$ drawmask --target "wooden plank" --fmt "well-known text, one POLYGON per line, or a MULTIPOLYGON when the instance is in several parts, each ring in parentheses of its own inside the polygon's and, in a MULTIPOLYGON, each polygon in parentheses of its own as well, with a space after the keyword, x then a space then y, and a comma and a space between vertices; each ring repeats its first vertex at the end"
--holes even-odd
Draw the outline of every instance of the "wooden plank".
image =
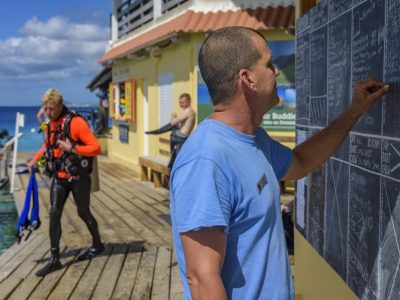
POLYGON ((158 249, 157 258, 155 266, 154 276, 153 283, 151 298, 153 300, 164 300, 169 298, 170 275, 171 257, 172 251, 171 247, 164 246, 160 246, 158 249))
POLYGON ((4 252, 0 257, 0 271, 1 273, 1 269, 15 256, 19 254, 18 253, 22 251, 28 247, 29 249, 30 244, 37 238, 41 235, 39 234, 32 234, 28 240, 27 241, 23 241, 23 240, 18 244, 16 243, 4 252))
MULTIPOLYGON (((153 231, 153 234, 156 234, 163 241, 168 244, 172 244, 172 239, 170 234, 166 234, 166 230, 168 233, 170 230, 169 226, 165 224, 162 224, 162 220, 160 220, 156 217, 151 218, 149 207, 144 205, 137 201, 132 200, 128 201, 122 194, 118 189, 114 188, 111 190, 103 183, 103 192, 108 195, 108 197, 112 198, 116 196, 123 196, 119 198, 119 204, 125 209, 141 223, 153 231)), ((131 197, 133 195, 128 195, 131 197)))
POLYGON ((171 281, 170 279, 171 284, 170 289, 170 295, 169 299, 173 300, 178 299, 183 299, 183 288, 180 277, 179 273, 179 269, 176 258, 176 254, 173 248, 171 267, 171 281))
POLYGON ((96 196, 100 202, 104 205, 104 209, 112 210, 118 217, 121 222, 119 226, 115 228, 123 237, 119 240, 123 242, 128 242, 136 240, 143 240, 145 236, 153 235, 152 231, 149 230, 145 227, 130 214, 124 209, 114 201, 102 193, 101 195, 96 195, 96 196))
POLYGON ((119 186, 118 183, 118 178, 114 177, 110 177, 103 181, 103 179, 101 180, 102 184, 117 192, 122 196, 128 199, 138 198, 144 202, 149 209, 148 205, 156 210, 160 213, 169 213, 169 200, 166 196, 156 195, 153 191, 157 191, 152 186, 151 191, 141 183, 136 182, 132 181, 124 186, 119 186), (118 186, 117 190, 116 186, 118 186))
POLYGON ((62 259, 63 268, 57 271, 47 274, 37 287, 29 298, 30 299, 47 299, 47 298, 58 283, 63 284, 63 279, 62 278, 68 267, 72 263, 79 251, 78 249, 69 249, 63 252, 62 259))
POLYGON ((7 283, 2 285, 1 288, 0 296, 0 300, 4 300, 8 298, 10 295, 18 286, 23 280, 23 278, 19 277, 13 277, 8 280, 7 279, 7 283))
MULTIPOLYGON (((24 299, 28 299, 28 298, 35 290, 38 285, 43 281, 44 277, 39 277, 34 274, 44 266, 42 263, 38 263, 35 268, 30 274, 18 287, 8 299, 17 300, 24 299)), ((45 261, 49 259, 43 259, 40 261, 45 261)), ((49 250, 46 254, 46 255, 49 254, 49 250)))
POLYGON ((36 266, 27 278, 24 279, 21 283, 7 299, 10 300, 15 300, 28 299, 28 298, 32 293, 36 287, 43 279, 43 277, 38 277, 34 275, 37 271, 43 267, 43 265, 41 264, 37 264, 36 266))
POLYGON ((6 263, 0 271, 0 283, 12 273, 19 265, 23 263, 30 254, 38 247, 43 243, 46 238, 44 235, 39 235, 30 245, 29 243, 29 247, 26 247, 10 260, 6 263))
POLYGON ((144 191, 148 191, 150 197, 157 200, 161 197, 162 199, 169 198, 169 191, 165 189, 155 189, 150 185, 144 184, 135 179, 136 177, 134 173, 129 171, 123 166, 116 164, 112 166, 113 170, 113 174, 108 174, 105 176, 109 175, 113 178, 115 178, 127 184, 122 185, 123 188, 134 188, 132 187, 138 188, 144 191))
POLYGON ((48 251, 49 247, 46 243, 42 243, 38 248, 37 247, 18 268, 15 272, 14 272, 6 279, 0 284, 0 299, 6 299, 31 272, 37 265, 37 259, 40 258, 40 259, 44 257, 48 251))
POLYGON ((86 269, 89 264, 89 260, 79 261, 77 260, 72 263, 64 274, 62 280, 55 288, 50 295, 48 299, 53 300, 68 299, 74 290, 86 269))
POLYGON ((138 269, 142 253, 143 247, 139 245, 135 244, 131 244, 128 249, 126 257, 124 262, 122 266, 122 269, 120 274, 113 294, 111 299, 117 300, 121 300, 130 299, 133 289, 135 282, 138 269))
POLYGON ((106 247, 105 251, 97 257, 91 260, 89 265, 79 282, 70 298, 72 300, 77 299, 75 300, 90 299, 100 277, 107 262, 112 249, 111 247, 106 247))
POLYGON ((118 244, 113 247, 113 250, 111 255, 99 280, 95 290, 92 297, 94 299, 111 299, 112 295, 118 279, 125 257, 128 248, 128 244, 118 244))
POLYGON ((150 299, 153 280, 154 269, 157 251, 157 247, 153 246, 154 247, 146 247, 145 251, 143 251, 135 284, 132 294, 131 299, 134 300, 141 300, 150 299))
MULTIPOLYGON (((119 241, 124 239, 124 238, 120 230, 121 223, 113 213, 109 209, 105 208, 103 204, 96 198, 96 203, 91 210, 93 215, 97 221, 100 235, 103 242, 108 243, 119 241)), ((92 240, 90 238, 90 243, 92 240)))

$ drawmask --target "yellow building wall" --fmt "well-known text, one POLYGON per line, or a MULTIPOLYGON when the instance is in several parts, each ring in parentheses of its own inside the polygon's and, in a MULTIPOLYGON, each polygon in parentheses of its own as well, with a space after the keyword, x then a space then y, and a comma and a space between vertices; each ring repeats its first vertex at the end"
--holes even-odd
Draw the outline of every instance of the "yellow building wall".
POLYGON ((327 263, 300 233, 295 228, 295 244, 294 267, 294 277, 296 300, 357 300, 358 298, 341 278, 327 263))
MULTIPOLYGON (((122 143, 119 139, 119 121, 114 121, 112 128, 112 137, 109 141, 108 150, 108 154, 111 160, 121 162, 134 170, 139 171, 138 160, 139 156, 144 155, 144 124, 145 118, 143 115, 144 107, 145 81, 147 85, 148 113, 148 130, 159 128, 158 111, 159 107, 158 96, 158 78, 160 74, 173 73, 174 80, 173 87, 174 111, 178 113, 181 111, 178 102, 178 98, 181 93, 188 92, 192 97, 192 105, 193 109, 197 110, 197 101, 196 97, 197 89, 197 77, 195 72, 196 56, 196 41, 191 39, 188 41, 175 44, 171 44, 164 48, 160 48, 162 55, 155 57, 151 56, 141 60, 128 59, 128 58, 121 59, 114 63, 113 68, 113 82, 117 82, 132 79, 136 81, 135 93, 136 97, 136 122, 129 123, 128 143, 122 143)), ((160 155, 160 150, 169 151, 169 145, 160 142, 160 136, 169 139, 169 132, 162 135, 149 135, 149 155, 160 155)))

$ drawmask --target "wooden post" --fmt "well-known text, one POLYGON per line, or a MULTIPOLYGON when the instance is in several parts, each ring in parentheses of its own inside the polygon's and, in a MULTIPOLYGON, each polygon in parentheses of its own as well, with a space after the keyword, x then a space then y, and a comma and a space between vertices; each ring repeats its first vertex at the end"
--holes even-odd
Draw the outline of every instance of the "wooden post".
POLYGON ((141 181, 147 181, 149 180, 148 175, 148 169, 147 167, 142 165, 141 168, 141 181))
POLYGON ((154 182, 154 186, 155 188, 159 188, 160 187, 162 182, 162 177, 161 179, 162 174, 156 171, 152 170, 152 174, 154 182))

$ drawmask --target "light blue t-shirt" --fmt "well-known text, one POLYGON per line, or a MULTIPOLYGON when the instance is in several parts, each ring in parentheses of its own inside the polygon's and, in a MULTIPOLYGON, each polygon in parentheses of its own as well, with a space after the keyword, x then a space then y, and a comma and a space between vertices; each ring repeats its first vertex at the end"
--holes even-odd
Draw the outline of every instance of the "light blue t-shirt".
POLYGON ((185 295, 183 299, 191 299, 190 292, 185 273, 186 268, 184 255, 180 238, 180 233, 196 230, 206 227, 223 226, 227 235, 227 247, 221 276, 229 299, 250 300, 256 299, 281 300, 294 299, 293 282, 288 259, 280 208, 280 194, 278 180, 284 176, 292 160, 292 153, 290 149, 271 139, 263 129, 259 128, 255 135, 247 135, 217 121, 208 119, 201 123, 184 144, 174 164, 171 176, 171 214, 174 243, 185 295))

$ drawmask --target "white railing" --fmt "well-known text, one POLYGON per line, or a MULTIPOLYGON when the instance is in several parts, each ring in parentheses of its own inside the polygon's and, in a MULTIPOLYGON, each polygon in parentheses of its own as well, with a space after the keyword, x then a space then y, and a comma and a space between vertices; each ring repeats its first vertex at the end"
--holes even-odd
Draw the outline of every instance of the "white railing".
MULTIPOLYGON (((15 146, 16 141, 23 135, 22 133, 18 133, 18 135, 12 138, 4 144, 4 145, 0 150, 0 180, 5 180, 9 178, 8 173, 8 168, 10 161, 11 152, 13 148, 13 144, 15 146)), ((13 160, 13 170, 11 175, 10 188, 10 193, 12 193, 14 188, 15 167, 15 163, 13 160)), ((16 154, 17 149, 14 146, 14 153, 16 154)))

